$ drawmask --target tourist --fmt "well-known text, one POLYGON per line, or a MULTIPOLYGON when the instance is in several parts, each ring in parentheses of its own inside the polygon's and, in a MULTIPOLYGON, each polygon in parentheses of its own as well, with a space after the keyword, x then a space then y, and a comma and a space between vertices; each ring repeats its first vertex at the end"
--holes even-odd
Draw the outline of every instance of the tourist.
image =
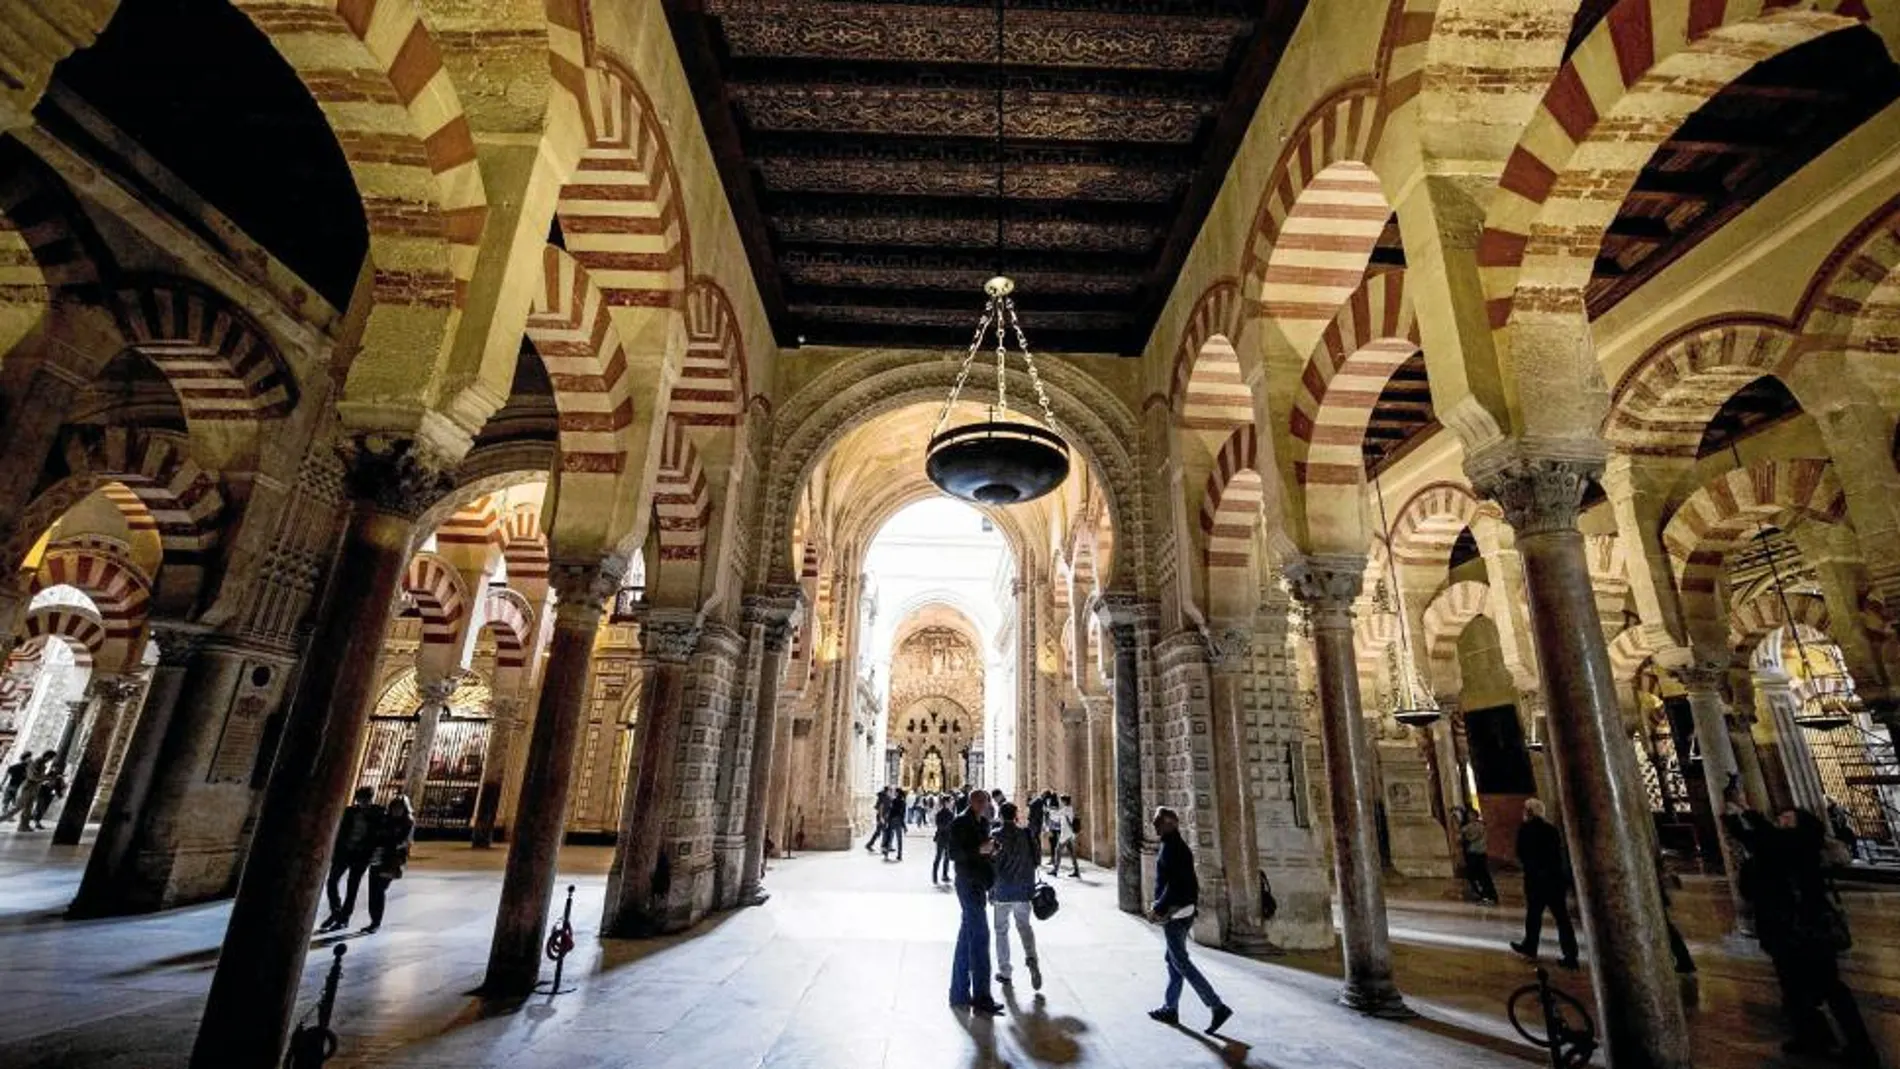
POLYGON ((0 796, 0 810, 10 810, 21 789, 33 761, 33 756, 30 751, 23 751, 21 755, 6 768, 4 779, 4 794, 0 796))
POLYGON ((1072 877, 1080 878, 1079 863, 1076 853, 1076 839, 1079 826, 1079 816, 1074 808, 1070 795, 1060 795, 1050 826, 1051 856, 1051 867, 1049 871, 1052 876, 1059 874, 1060 852, 1065 846, 1070 854, 1072 866, 1072 877))
POLYGON ((886 804, 884 823, 883 858, 889 861, 894 842, 898 861, 902 862, 905 834, 907 801, 905 792, 901 789, 893 789, 886 804))
POLYGON ((1459 823, 1458 832, 1464 860, 1464 872, 1468 890, 1481 905, 1498 906, 1498 896, 1489 866, 1487 828, 1480 814, 1474 809, 1459 807, 1454 810, 1459 823))
POLYGON ((11 819, 16 813, 19 817, 18 830, 23 832, 33 830, 33 816, 41 786, 49 776, 51 763, 55 755, 54 751, 48 749, 41 756, 30 763, 23 777, 21 785, 13 800, 0 814, 0 820, 11 819))
POLYGON ((1030 802, 1027 815, 1027 827, 1030 833, 1037 841, 1039 847, 1046 830, 1046 817, 1048 806, 1056 798, 1053 790, 1046 788, 1030 802))
POLYGON ((953 960, 949 998, 950 1006, 990 1017, 1004 1012, 991 993, 991 960, 985 913, 986 896, 995 879, 991 859, 996 847, 991 838, 991 797, 982 791, 972 792, 969 803, 949 824, 950 851, 955 867, 955 888, 960 907, 961 919, 953 960))
POLYGON ((1823 853, 1828 831, 1818 816, 1791 808, 1781 813, 1774 827, 1759 812, 1750 812, 1731 825, 1749 848, 1752 857, 1743 867, 1739 887, 1754 909, 1756 935, 1764 951, 1771 957, 1781 992, 1783 1011, 1793 1036, 1782 1047, 1789 1054, 1832 1055, 1844 1063, 1864 1069, 1878 1069, 1880 1058, 1852 994, 1840 977, 1838 955, 1852 943, 1846 917, 1824 874, 1823 853), (1825 1003, 1841 1036, 1839 1044, 1821 1009, 1825 1003))
POLYGON ((370 860, 368 906, 370 922, 362 931, 369 935, 379 930, 385 911, 387 890, 391 882, 402 877, 404 868, 409 858, 410 846, 415 824, 407 797, 399 794, 389 803, 377 834, 377 841, 370 860))
POLYGON ((50 766, 44 779, 40 782, 32 807, 33 829, 42 831, 44 817, 55 801, 64 796, 69 788, 65 773, 65 765, 62 759, 55 757, 50 766))
POLYGON ((1833 838, 1845 848, 1849 865, 1859 858, 1858 845, 1859 837, 1852 818, 1848 811, 1833 798, 1824 796, 1827 822, 1833 838))
POLYGON ((955 816, 952 797, 947 794, 940 797, 934 817, 934 833, 935 855, 932 865, 932 886, 942 883, 950 883, 951 871, 949 847, 949 827, 955 816))
POLYGON ((1191 849, 1180 834, 1178 815, 1171 807, 1161 806, 1154 811, 1152 823, 1160 843, 1155 872, 1155 896, 1148 918, 1163 926, 1168 981, 1162 1006, 1148 1012, 1151 1019, 1172 1025, 1179 1024, 1178 1006, 1184 980, 1212 1013, 1207 1032, 1214 1033, 1233 1015, 1188 955, 1187 940, 1197 909, 1199 888, 1191 849))
POLYGON ((864 844, 864 852, 873 852, 879 842, 884 836, 884 823, 891 790, 888 786, 880 789, 873 801, 873 831, 864 844))
POLYGON ((1562 956, 1558 964, 1572 970, 1579 968, 1577 943, 1567 907, 1570 878, 1564 855, 1564 846, 1560 832, 1545 819, 1545 808, 1540 800, 1533 798, 1524 803, 1524 821, 1519 829, 1516 841, 1518 860, 1523 872, 1526 903, 1525 935, 1523 941, 1509 944, 1514 951, 1531 960, 1537 960, 1544 911, 1548 910, 1554 917, 1562 956))
POLYGON ((1031 897, 1035 889, 1039 850, 1036 839, 1029 831, 1015 803, 1006 803, 999 809, 999 823, 993 834, 995 883, 990 895, 995 946, 995 974, 998 982, 1005 985, 1012 984, 1009 927, 1012 921, 1023 945, 1024 958, 1034 991, 1042 988, 1042 979, 1032 927, 1031 897))
POLYGON ((318 930, 323 933, 341 930, 348 924, 362 879, 379 842, 381 824, 385 816, 384 807, 374 804, 374 789, 364 786, 355 791, 353 803, 344 811, 334 842, 327 888, 330 913, 318 930), (339 894, 339 882, 347 879, 347 894, 339 894))

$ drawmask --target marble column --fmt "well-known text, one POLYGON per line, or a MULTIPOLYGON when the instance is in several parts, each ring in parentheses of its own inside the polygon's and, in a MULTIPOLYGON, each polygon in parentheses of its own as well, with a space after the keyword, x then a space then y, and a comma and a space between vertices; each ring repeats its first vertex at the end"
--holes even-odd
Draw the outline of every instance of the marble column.
POLYGON ((1551 711, 1547 746, 1552 754, 1593 966, 1590 971, 1607 1062, 1618 1069, 1686 1069, 1690 1064, 1688 1037, 1672 962, 1652 851, 1647 798, 1622 719, 1577 519, 1584 491, 1602 470, 1602 461, 1591 456, 1527 457, 1511 450, 1471 460, 1474 486, 1501 505, 1516 535, 1524 567, 1534 642, 1551 711))
POLYGON ((557 561, 550 566, 550 582, 557 596, 543 679, 515 811, 499 907, 482 992, 494 995, 523 995, 532 991, 538 976, 574 772, 576 750, 586 715, 594 646, 606 603, 616 595, 625 574, 625 560, 611 556, 596 559, 557 561))
POLYGON ((785 713, 778 716, 774 726, 775 741, 773 747, 774 758, 770 774, 767 802, 767 838, 771 839, 782 857, 790 852, 794 846, 793 809, 790 803, 790 788, 794 758, 794 716, 785 713))
POLYGON ((344 446, 349 512, 341 549, 334 561, 327 603, 317 624, 275 756, 190 1061, 192 1069, 275 1065, 282 1058, 338 822, 348 799, 375 696, 378 663, 419 514, 451 488, 447 459, 429 455, 417 442, 367 436, 344 446))
POLYGON ((1248 777, 1250 748, 1248 744, 1242 684, 1251 668, 1253 633, 1251 621, 1242 626, 1217 626, 1208 633, 1208 662, 1210 677, 1210 714, 1220 854, 1227 894, 1226 948, 1245 954, 1265 954, 1271 949, 1261 911, 1255 875, 1260 866, 1248 777))
POLYGON ((763 648, 752 731, 753 755, 748 769, 743 826, 744 855, 740 877, 739 901, 743 904, 762 905, 769 897, 762 887, 771 789, 777 762, 788 762, 789 754, 778 751, 778 697, 791 635, 791 623, 799 608, 801 594, 797 586, 788 586, 747 598, 743 607, 747 623, 759 625, 763 648))
POLYGON ((1704 782, 1714 820, 1718 848, 1735 917, 1735 934, 1752 937, 1754 933, 1752 908, 1739 891, 1739 864, 1734 846, 1722 826, 1721 817, 1725 810, 1725 791, 1732 775, 1741 784, 1741 770, 1730 741, 1729 711, 1718 689, 1726 669, 1711 666, 1693 665, 1672 669, 1671 673, 1685 689, 1690 706, 1701 757, 1704 782))
POLYGON ((451 677, 417 680, 421 703, 418 709, 403 781, 403 792, 408 796, 413 810, 421 808, 430 766, 430 755, 441 718, 449 711, 448 700, 457 687, 458 681, 451 677))
POLYGON ((80 732, 92 707, 91 699, 83 698, 65 702, 68 713, 55 748, 55 760, 60 767, 70 767, 73 760, 72 751, 78 741, 80 732))
POLYGON ((1776 670, 1758 669, 1755 674, 1755 681, 1770 711, 1790 794, 1796 807, 1825 817, 1825 790, 1805 730, 1795 719, 1799 704, 1794 694, 1789 676, 1776 670))
POLYGON ((1118 906, 1122 911, 1140 914, 1146 911, 1140 867, 1145 819, 1141 784, 1139 657, 1142 605, 1133 595, 1102 594, 1099 609, 1114 645, 1114 676, 1113 683, 1116 849, 1118 906))
POLYGON ((1727 719, 1726 728, 1736 760, 1747 805, 1751 808, 1767 813, 1772 805, 1761 757, 1752 729, 1752 718, 1738 708, 1727 719))
POLYGON ((134 677, 106 674, 90 679, 87 690, 88 702, 92 709, 91 723, 77 762, 72 768, 68 789, 52 838, 55 844, 76 845, 80 840, 106 767, 112 739, 133 699, 142 692, 142 683, 134 677))
MULTIPOLYGON (((1060 710, 1063 747, 1063 757, 1058 775, 1059 791, 1070 793, 1076 805, 1093 817, 1095 811, 1087 790, 1088 778, 1088 740, 1085 710, 1079 701, 1064 702, 1060 710)), ((1078 847, 1084 852, 1087 848, 1085 843, 1078 841, 1078 847)), ((1032 788, 1030 798, 1041 788, 1032 788)), ((1084 826, 1092 826, 1091 819, 1084 826)))
POLYGON ((522 699, 519 695, 491 696, 489 704, 489 738, 483 766, 483 778, 471 832, 471 844, 476 848, 487 849, 498 839, 508 839, 505 830, 497 827, 502 798, 506 789, 507 769, 521 726, 522 699))
POLYGON ((1088 854, 1092 862, 1103 867, 1115 864, 1116 822, 1109 816, 1115 812, 1113 784, 1114 767, 1112 710, 1106 696, 1085 696, 1082 700, 1086 735, 1086 772, 1075 795, 1085 807, 1083 815, 1088 854))
POLYGON ((641 621, 641 641, 648 660, 639 716, 634 777, 625 799, 615 855, 608 876, 600 930, 603 936, 632 937, 656 934, 661 930, 660 907, 672 882, 671 861, 662 847, 676 792, 680 732, 689 662, 702 630, 697 612, 685 609, 649 609, 641 621))
POLYGON ((139 717, 136 721, 80 886, 67 915, 76 917, 99 916, 122 911, 133 904, 125 886, 139 826, 155 798, 153 791, 188 673, 200 654, 207 631, 199 625, 153 622, 150 639, 158 645, 159 654, 139 717))
POLYGON ((1377 790, 1354 650, 1352 604, 1360 593, 1365 560, 1351 555, 1311 555, 1289 562, 1285 570, 1292 592, 1309 613, 1319 689, 1321 734, 1327 772, 1336 892, 1341 911, 1345 985, 1339 999, 1344 1005, 1370 1015, 1399 1018, 1412 1016, 1394 980, 1375 811, 1377 790))

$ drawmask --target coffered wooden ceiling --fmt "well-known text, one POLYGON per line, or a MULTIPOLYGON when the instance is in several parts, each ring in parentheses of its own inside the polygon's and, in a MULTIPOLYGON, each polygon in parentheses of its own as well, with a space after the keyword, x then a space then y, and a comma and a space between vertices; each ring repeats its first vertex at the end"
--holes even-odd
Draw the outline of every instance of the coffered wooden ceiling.
MULTIPOLYGON (((977 0, 667 0, 670 21, 779 343, 966 346, 982 304, 981 285, 997 269, 995 174, 996 6, 977 0)), ((1034 349, 1138 354, 1307 0, 1288 0, 1005 0, 1005 269, 1020 283, 1017 300, 1034 349)))

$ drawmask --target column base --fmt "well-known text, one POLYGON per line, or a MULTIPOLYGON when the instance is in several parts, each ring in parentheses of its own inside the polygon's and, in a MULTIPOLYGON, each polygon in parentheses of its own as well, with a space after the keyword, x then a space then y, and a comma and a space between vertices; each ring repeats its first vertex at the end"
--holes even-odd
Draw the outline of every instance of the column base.
POLYGON ((1364 1015, 1387 1020, 1409 1020, 1417 1018, 1418 1014, 1407 1007, 1399 990, 1389 980, 1378 984, 1361 985, 1348 982, 1337 999, 1341 1004, 1364 1015))
POLYGON ((1286 955, 1287 951, 1272 942, 1265 932, 1261 930, 1236 929, 1230 932, 1225 950, 1251 957, 1274 957, 1286 955))
POLYGON ((772 896, 761 886, 755 885, 740 890, 737 904, 738 908, 752 907, 764 905, 772 896))

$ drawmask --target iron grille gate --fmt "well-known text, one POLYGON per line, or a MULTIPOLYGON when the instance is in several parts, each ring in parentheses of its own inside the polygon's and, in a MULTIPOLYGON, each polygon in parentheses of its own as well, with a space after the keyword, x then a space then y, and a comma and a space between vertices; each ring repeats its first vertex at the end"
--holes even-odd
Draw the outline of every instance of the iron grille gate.
POLYGON ((467 835, 476 812, 491 727, 490 719, 449 714, 438 722, 421 791, 413 790, 404 782, 416 725, 416 716, 373 716, 357 783, 374 789, 377 804, 386 804, 398 794, 408 794, 414 807, 417 833, 430 833, 438 837, 467 835))

